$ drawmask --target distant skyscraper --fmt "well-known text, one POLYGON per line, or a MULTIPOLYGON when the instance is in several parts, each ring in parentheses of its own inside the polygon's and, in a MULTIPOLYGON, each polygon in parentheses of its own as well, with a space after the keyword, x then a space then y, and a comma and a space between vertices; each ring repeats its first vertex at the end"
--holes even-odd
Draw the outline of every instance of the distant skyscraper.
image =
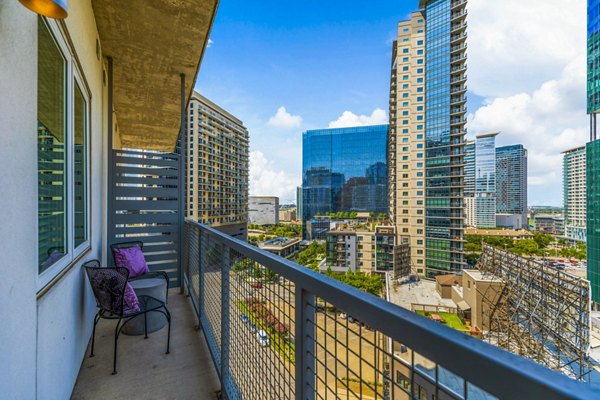
POLYGON ((302 218, 303 210, 302 212, 303 196, 303 191, 301 186, 298 186, 296 190, 296 198, 297 218, 302 218))
POLYGON ((391 80, 389 157, 390 165, 390 200, 392 215, 401 243, 410 242, 413 273, 430 276, 449 273, 464 268, 463 246, 464 192, 464 146, 466 103, 466 1, 448 0, 421 0, 419 6, 422 10, 413 13, 410 20, 399 23, 398 40, 394 43, 391 80))
POLYGON ((522 214, 523 228, 527 228, 528 221, 527 218, 527 150, 521 145, 513 145, 496 148, 496 207, 497 213, 506 214, 522 214))
POLYGON ((590 142, 586 147, 587 210, 587 277, 591 283, 593 301, 600 304, 600 141, 597 135, 597 126, 596 115, 600 110, 600 0, 588 0, 587 48, 588 60, 588 69, 587 74, 588 78, 587 109, 590 116, 590 142))
POLYGON ((496 228, 496 157, 495 138, 499 133, 492 133, 490 134, 478 135, 476 139, 475 172, 475 224, 477 228, 496 228))
POLYGON ((370 126, 306 131, 303 135, 303 158, 302 217, 304 232, 306 237, 306 222, 318 214, 329 212, 340 212, 365 211, 377 214, 388 213, 387 187, 386 149, 388 125, 370 126))
POLYGON ((187 214, 191 218, 243 240, 247 239, 248 201, 248 131, 240 120, 195 91, 190 101, 188 117, 188 166, 187 175, 188 193, 187 214))
POLYGON ((586 150, 585 145, 577 148, 571 149, 563 152, 563 184, 564 206, 564 214, 565 236, 570 239, 576 241, 586 241, 586 150))

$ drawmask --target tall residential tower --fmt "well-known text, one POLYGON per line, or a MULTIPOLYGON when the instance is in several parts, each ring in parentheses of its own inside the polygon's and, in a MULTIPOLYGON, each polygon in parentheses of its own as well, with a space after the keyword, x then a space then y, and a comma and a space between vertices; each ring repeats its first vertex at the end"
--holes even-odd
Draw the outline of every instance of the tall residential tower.
POLYGON ((249 142, 248 131, 240 120, 195 91, 189 103, 188 124, 188 192, 187 213, 189 217, 243 240, 247 239, 248 201, 248 154, 249 142))
POLYGON ((587 214, 587 244, 588 272, 587 276, 591 283, 592 291, 592 298, 595 303, 600 303, 600 140, 597 134, 597 120, 596 116, 600 111, 600 0, 588 0, 587 48, 588 62, 587 74, 588 78, 587 109, 590 118, 590 141, 586 147, 587 214))
POLYGON ((586 241, 586 149, 584 145, 573 149, 567 150, 563 152, 563 184, 564 206, 564 220, 565 236, 572 241, 586 241))
POLYGON ((401 22, 393 52, 390 103, 390 128, 388 144, 388 155, 390 170, 390 196, 391 212, 401 243, 409 243, 411 247, 411 261, 414 273, 431 277, 459 270, 463 267, 464 147, 466 103, 466 0, 420 0, 420 10, 412 14, 410 20, 401 22))

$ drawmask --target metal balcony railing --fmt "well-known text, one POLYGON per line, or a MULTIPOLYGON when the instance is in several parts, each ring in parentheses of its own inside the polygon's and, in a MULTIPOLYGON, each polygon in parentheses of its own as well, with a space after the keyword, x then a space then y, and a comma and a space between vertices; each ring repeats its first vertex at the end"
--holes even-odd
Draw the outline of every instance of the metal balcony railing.
POLYGON ((465 334, 454 330, 292 262, 256 248, 189 219, 185 225, 183 263, 184 281, 195 307, 222 384, 223 396, 229 399, 419 399, 423 398, 458 399, 524 398, 533 399, 598 398, 600 392, 594 388, 465 334))

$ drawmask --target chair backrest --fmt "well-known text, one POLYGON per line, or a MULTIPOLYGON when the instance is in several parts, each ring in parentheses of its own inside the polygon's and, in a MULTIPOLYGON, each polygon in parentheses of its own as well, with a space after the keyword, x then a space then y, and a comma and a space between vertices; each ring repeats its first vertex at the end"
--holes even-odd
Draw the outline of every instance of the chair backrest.
POLYGON ((95 296, 98 307, 114 314, 122 316, 123 312, 124 295, 125 289, 129 275, 128 269, 123 267, 109 268, 96 267, 88 266, 84 266, 89 281, 95 296))
POLYGON ((115 264, 115 250, 120 249, 129 248, 133 247, 137 245, 142 251, 143 249, 143 242, 141 241, 127 241, 129 242, 114 243, 110 245, 111 253, 113 261, 113 264, 115 264))

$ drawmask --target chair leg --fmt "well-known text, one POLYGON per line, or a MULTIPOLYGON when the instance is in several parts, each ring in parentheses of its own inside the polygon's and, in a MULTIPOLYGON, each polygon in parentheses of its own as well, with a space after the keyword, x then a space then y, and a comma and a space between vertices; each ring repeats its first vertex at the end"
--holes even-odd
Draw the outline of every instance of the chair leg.
POLYGON ((145 312, 144 315, 144 329, 145 335, 144 339, 148 339, 147 326, 147 312, 145 312))
POLYGON ((95 335, 95 329, 98 322, 100 318, 100 311, 95 315, 94 320, 93 328, 92 339, 90 355, 89 357, 94 357, 94 353, 95 335))
POLYGON ((167 308, 165 306, 166 315, 168 323, 168 333, 167 350, 166 354, 169 354, 170 352, 170 341, 171 323, 171 316, 167 308))
POLYGON ((117 350, 118 338, 120 331, 119 327, 121 322, 120 318, 115 329, 114 348, 113 368, 112 376, 117 374, 116 368, 117 362, 117 350))

